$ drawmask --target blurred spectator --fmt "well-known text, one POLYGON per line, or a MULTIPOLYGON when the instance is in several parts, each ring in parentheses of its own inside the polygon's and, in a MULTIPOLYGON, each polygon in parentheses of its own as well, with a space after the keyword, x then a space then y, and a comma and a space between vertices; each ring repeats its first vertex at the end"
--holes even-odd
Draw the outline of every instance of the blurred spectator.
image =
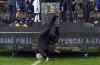
POLYGON ((94 9, 94 0, 90 0, 91 11, 95 10, 94 9))
POLYGON ((69 21, 70 17, 69 19, 70 15, 68 10, 65 12, 67 13, 66 16, 66 21, 69 22, 70 20, 69 21))
POLYGON ((34 7, 32 5, 33 1, 32 0, 28 0, 26 1, 28 13, 28 18, 27 19, 29 26, 32 26, 34 19, 34 7))
POLYGON ((72 15, 73 18, 73 21, 76 22, 77 20, 77 10, 76 12, 77 7, 76 9, 77 0, 72 0, 72 6, 71 4, 72 12, 73 17, 72 15))
POLYGON ((96 5, 99 12, 100 10, 100 0, 96 0, 96 5))
POLYGON ((14 23, 16 18, 15 16, 16 14, 16 0, 8 0, 8 7, 9 19, 8 17, 9 22, 14 23))
POLYGON ((89 20, 90 16, 90 8, 91 10, 90 6, 91 8, 90 4, 90 0, 84 0, 83 3, 83 16, 84 22, 89 22, 90 18, 89 20))
POLYGON ((63 9, 62 4, 63 6, 63 0, 61 0, 60 3, 60 19, 62 22, 63 17, 62 19, 63 16, 63 12, 62 14, 63 9))
POLYGON ((96 21, 93 23, 99 23, 98 20, 100 16, 99 13, 100 15, 100 0, 96 0, 95 10, 96 12, 96 21))
POLYGON ((76 9, 76 4, 77 0, 63 0, 62 4, 63 16, 63 20, 61 21, 66 21, 66 10, 68 10, 70 15, 69 17, 69 19, 70 17, 69 22, 73 22, 73 16, 72 15, 76 12, 75 9, 76 11, 75 7, 76 9))
POLYGON ((8 4, 7 5, 8 1, 6 1, 0 0, 0 13, 4 13, 7 12, 8 4))
POLYGON ((34 10, 35 16, 34 22, 41 22, 40 19, 40 0, 34 0, 32 4, 34 6, 34 10))
POLYGON ((25 23, 27 23, 26 20, 27 16, 26 9, 26 0, 17 0, 16 5, 17 11, 16 15, 16 19, 15 24, 16 22, 16 26, 20 26, 19 23, 24 25, 23 26, 23 27, 27 27, 29 26, 25 23))

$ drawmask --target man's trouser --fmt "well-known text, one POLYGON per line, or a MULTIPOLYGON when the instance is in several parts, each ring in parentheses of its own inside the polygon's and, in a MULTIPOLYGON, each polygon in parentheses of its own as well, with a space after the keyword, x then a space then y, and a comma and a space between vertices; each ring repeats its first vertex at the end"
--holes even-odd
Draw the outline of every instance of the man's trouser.
POLYGON ((71 7, 72 3, 72 0, 64 0, 63 3, 62 7, 63 5, 63 20, 67 21, 66 20, 66 10, 68 10, 70 15, 69 18, 69 22, 72 22, 73 21, 72 14, 72 5, 71 7))
POLYGON ((16 5, 8 5, 8 9, 9 17, 8 16, 9 22, 13 22, 14 24, 16 17, 16 5))
POLYGON ((83 18, 85 22, 89 22, 90 14, 90 3, 89 2, 85 4, 83 2, 83 18))

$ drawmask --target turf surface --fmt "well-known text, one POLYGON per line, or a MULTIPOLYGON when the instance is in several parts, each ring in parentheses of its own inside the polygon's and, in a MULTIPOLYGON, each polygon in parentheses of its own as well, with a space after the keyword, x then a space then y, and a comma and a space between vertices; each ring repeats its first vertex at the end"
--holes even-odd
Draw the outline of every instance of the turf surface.
MULTIPOLYGON (((88 58, 84 58, 83 53, 64 53, 60 54, 53 54, 49 55, 50 60, 47 62, 42 61, 37 65, 100 65, 100 54, 99 56, 100 53, 89 53, 89 57, 88 58)), ((21 53, 19 53, 17 54, 15 58, 10 58, 11 54, 10 52, 4 51, 0 51, 0 65, 31 65, 36 61, 38 60, 35 58, 35 54, 33 53, 26 52, 28 53, 25 52, 21 53)))

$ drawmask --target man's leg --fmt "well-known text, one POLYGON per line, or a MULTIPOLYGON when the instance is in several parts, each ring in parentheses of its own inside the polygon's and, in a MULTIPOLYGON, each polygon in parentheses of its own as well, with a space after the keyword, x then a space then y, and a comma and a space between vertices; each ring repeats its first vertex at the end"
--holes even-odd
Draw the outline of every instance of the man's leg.
POLYGON ((70 16, 69 17, 69 22, 73 22, 72 13, 72 0, 68 0, 67 4, 70 16))
POLYGON ((75 2, 73 5, 72 3, 72 11, 73 17, 72 17, 74 22, 77 22, 77 13, 76 9, 77 5, 75 2))
POLYGON ((23 27, 28 27, 26 19, 27 18, 26 5, 25 1, 22 1, 21 4, 21 9, 22 15, 21 20, 22 18, 23 27))
POLYGON ((8 9, 9 17, 8 18, 9 22, 12 22, 12 6, 10 5, 8 5, 8 9))
POLYGON ((63 0, 62 4, 63 10, 62 14, 63 13, 62 17, 63 15, 62 20, 63 21, 65 22, 66 20, 66 16, 67 4, 67 0, 63 0))
POLYGON ((46 56, 48 55, 39 47, 37 48, 36 49, 36 54, 41 53, 41 54, 45 60, 46 62, 50 59, 46 56))
POLYGON ((40 15, 38 13, 37 18, 38 22, 42 22, 40 20, 40 15))
POLYGON ((37 13, 35 16, 34 22, 37 22, 38 18, 37 13))
POLYGON ((16 16, 16 20, 15 21, 16 25, 15 26, 19 27, 20 25, 19 24, 21 17, 21 3, 20 2, 16 2, 16 10, 17 8, 16 16))
POLYGON ((15 21, 16 25, 14 26, 19 27, 20 25, 19 24, 21 16, 19 15, 21 14, 20 11, 17 11, 16 14, 16 20, 15 21))
POLYGON ((12 17, 12 23, 14 23, 16 18, 16 6, 14 4, 12 7, 12 14, 13 12, 12 17))

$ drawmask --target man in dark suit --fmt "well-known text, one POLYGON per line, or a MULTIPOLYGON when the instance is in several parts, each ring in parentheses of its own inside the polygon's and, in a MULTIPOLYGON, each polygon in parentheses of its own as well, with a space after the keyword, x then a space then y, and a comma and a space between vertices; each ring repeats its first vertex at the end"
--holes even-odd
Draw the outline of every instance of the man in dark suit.
MULTIPOLYGON (((49 59, 47 55, 49 49, 48 49, 50 44, 54 44, 58 41, 59 35, 59 31, 58 27, 55 27, 55 35, 51 34, 50 32, 53 26, 54 26, 54 21, 55 23, 56 19, 58 16, 55 15, 53 16, 51 21, 46 29, 43 29, 45 30, 41 32, 39 38, 38 39, 38 43, 36 49, 36 54, 40 53, 43 57, 43 60, 44 58, 47 62, 49 59)), ((61 53, 59 51, 55 50, 55 52, 61 53)))

